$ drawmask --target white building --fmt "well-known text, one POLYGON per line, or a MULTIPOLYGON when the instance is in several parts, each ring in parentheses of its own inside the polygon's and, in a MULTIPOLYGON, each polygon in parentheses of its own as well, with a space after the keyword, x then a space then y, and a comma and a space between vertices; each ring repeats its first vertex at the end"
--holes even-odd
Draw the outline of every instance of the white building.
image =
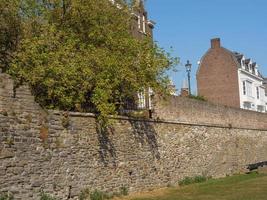
POLYGON ((207 100, 214 103, 237 108, 247 109, 260 112, 266 112, 266 104, 267 100, 264 91, 263 78, 258 69, 257 63, 239 53, 227 49, 221 46, 220 38, 211 39, 211 46, 201 59, 197 73, 197 77, 198 95, 203 96, 207 100))
POLYGON ((260 112, 267 112, 267 98, 265 94, 265 87, 263 84, 263 80, 264 80, 258 69, 258 66, 256 62, 254 62, 250 59, 246 59, 244 55, 240 54, 241 53, 234 52, 234 56, 235 55, 240 66, 238 69, 239 92, 240 100, 240 106, 241 108, 260 112))

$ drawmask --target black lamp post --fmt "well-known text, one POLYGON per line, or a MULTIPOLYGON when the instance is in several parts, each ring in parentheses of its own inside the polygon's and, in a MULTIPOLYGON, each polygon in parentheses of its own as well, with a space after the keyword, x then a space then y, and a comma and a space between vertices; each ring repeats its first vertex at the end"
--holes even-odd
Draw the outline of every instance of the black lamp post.
POLYGON ((186 68, 188 79, 188 85, 189 89, 188 87, 189 91, 189 97, 191 95, 191 91, 190 80, 190 74, 192 65, 189 61, 188 59, 187 62, 185 66, 186 68))

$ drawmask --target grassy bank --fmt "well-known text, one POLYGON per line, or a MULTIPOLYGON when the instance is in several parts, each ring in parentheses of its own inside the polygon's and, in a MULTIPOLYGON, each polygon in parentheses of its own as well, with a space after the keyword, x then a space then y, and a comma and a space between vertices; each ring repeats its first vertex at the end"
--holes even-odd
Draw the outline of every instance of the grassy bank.
POLYGON ((141 194, 136 194, 122 199, 125 200, 216 200, 263 200, 267 199, 267 176, 262 174, 251 174, 247 175, 238 175, 230 177, 219 179, 212 179, 202 183, 193 184, 185 186, 180 186, 167 188, 153 191, 141 194))

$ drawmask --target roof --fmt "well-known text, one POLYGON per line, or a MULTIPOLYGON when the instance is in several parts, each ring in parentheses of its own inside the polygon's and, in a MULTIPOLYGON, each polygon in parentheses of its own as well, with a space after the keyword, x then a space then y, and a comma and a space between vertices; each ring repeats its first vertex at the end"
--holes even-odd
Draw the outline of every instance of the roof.
POLYGON ((249 64, 251 60, 252 59, 245 59, 245 64, 249 64))
MULTIPOLYGON (((238 52, 229 50, 223 47, 219 47, 221 48, 230 54, 236 64, 238 68, 241 68, 242 64, 242 62, 241 62, 244 57, 244 55, 238 52)), ((203 59, 211 50, 211 47, 204 55, 201 59, 199 66, 200 68, 201 64, 201 63, 203 59)), ((248 58, 249 59, 245 59, 245 64, 250 64, 248 63, 252 62, 252 59, 248 58)), ((267 82, 267 78, 264 78, 258 70, 258 77, 265 79, 266 83, 267 82)), ((253 67, 256 67, 258 63, 254 62, 252 64, 253 67)), ((198 74, 199 69, 198 67, 197 74, 198 74)))

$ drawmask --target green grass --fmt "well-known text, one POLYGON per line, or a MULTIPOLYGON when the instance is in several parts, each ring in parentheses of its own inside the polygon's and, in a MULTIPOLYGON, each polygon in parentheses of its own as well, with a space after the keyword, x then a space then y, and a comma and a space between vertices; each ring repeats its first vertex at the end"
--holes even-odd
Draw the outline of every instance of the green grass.
POLYGON ((220 179, 211 179, 203 183, 192 184, 187 186, 167 188, 163 190, 157 191, 153 191, 149 193, 131 197, 126 199, 133 200, 267 200, 267 176, 262 174, 257 174, 253 174, 245 175, 238 175, 224 178, 220 179))

